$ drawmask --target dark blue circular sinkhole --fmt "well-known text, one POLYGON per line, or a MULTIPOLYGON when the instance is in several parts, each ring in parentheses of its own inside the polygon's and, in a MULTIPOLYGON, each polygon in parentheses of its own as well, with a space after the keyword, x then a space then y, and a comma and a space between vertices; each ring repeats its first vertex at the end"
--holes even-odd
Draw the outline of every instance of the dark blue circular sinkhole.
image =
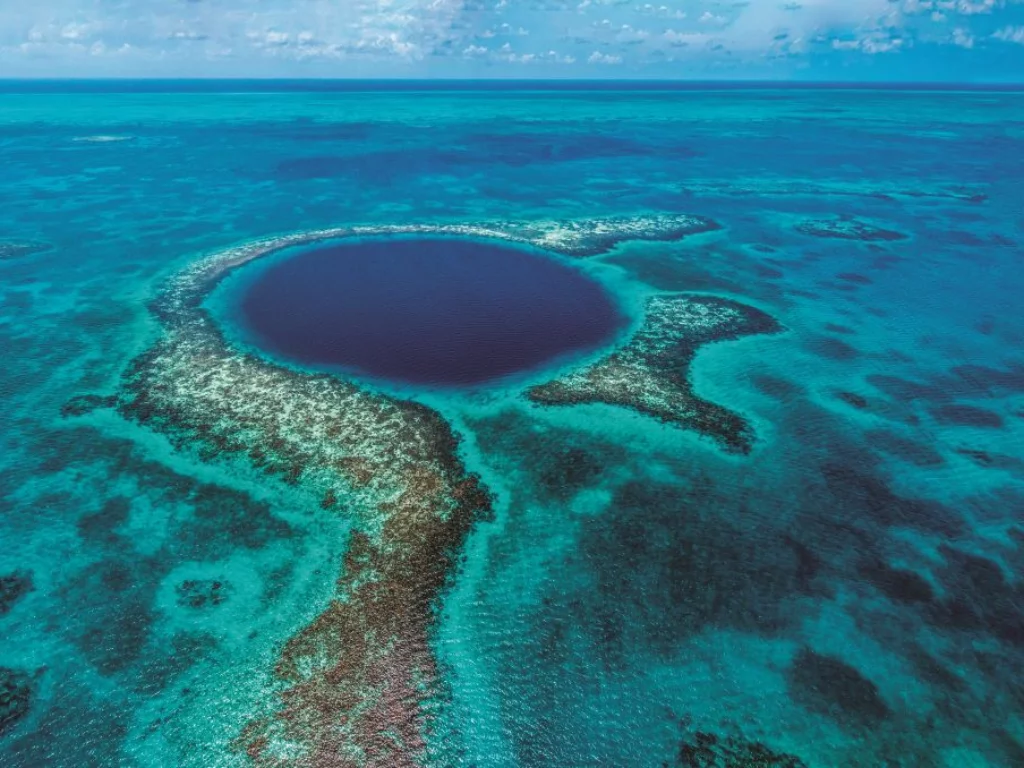
POLYGON ((244 286, 237 304, 238 318, 251 342, 274 355, 310 368, 339 371, 402 384, 459 387, 478 385, 533 370, 604 345, 626 324, 626 318, 600 284, 563 261, 526 248, 453 237, 407 238, 385 237, 337 241, 295 251, 273 261, 244 286))

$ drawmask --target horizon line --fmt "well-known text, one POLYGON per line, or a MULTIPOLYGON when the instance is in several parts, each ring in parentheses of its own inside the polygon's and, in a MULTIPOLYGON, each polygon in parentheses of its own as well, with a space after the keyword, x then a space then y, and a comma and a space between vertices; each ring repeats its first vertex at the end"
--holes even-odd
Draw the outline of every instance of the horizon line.
POLYGON ((695 90, 699 89, 750 90, 790 89, 801 90, 827 89, 836 90, 1013 91, 1024 91, 1024 81, 940 81, 828 80, 794 79, 785 80, 728 78, 709 79, 639 78, 575 78, 444 77, 422 78, 399 77, 360 78, 352 77, 0 77, 0 92, 43 90, 67 87, 106 89, 123 88, 141 90, 171 86, 207 89, 218 86, 231 86, 259 90, 276 84, 306 87, 310 90, 367 90, 375 86, 393 90, 407 89, 460 90, 563 90, 573 87, 589 90, 695 90))

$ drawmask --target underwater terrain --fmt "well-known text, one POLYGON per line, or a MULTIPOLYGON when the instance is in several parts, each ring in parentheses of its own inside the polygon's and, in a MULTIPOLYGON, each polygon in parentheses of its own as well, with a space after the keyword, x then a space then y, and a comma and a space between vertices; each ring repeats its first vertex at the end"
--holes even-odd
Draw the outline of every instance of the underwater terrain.
POLYGON ((0 84, 0 351, 0 766, 584 767, 788 768, 1024 766, 1024 92, 814 88, 470 90, 164 84, 153 88, 0 84))

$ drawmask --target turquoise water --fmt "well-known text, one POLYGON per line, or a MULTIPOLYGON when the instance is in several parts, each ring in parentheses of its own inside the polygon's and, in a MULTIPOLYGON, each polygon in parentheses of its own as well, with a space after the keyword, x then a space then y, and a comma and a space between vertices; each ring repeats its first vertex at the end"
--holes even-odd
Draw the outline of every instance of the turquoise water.
POLYGON ((477 766, 700 765, 693 746, 714 737, 720 765, 727 745, 757 743, 813 766, 1012 766, 1024 764, 1024 255, 1024 94, 800 90, 744 91, 17 93, 0 93, 2 350, 0 452, 0 765, 235 766, 254 761, 236 742, 248 722, 280 707, 273 671, 285 642, 313 622, 334 596, 355 518, 300 482, 290 484, 207 454, 108 408, 68 408, 71 397, 115 394, 129 365, 165 333, 149 306, 166 282, 208 254, 260 238, 347 225, 465 225, 686 213, 713 219, 721 228, 672 241, 627 240, 577 262, 641 322, 643 300, 674 291, 725 297, 770 314, 785 330, 701 347, 687 375, 697 395, 742 415, 755 435, 750 454, 731 453, 699 432, 605 402, 550 408, 527 399, 522 381, 469 394, 407 391, 461 434, 460 456, 494 494, 493 516, 473 525, 434 609, 429 642, 445 692, 414 764, 477 766))

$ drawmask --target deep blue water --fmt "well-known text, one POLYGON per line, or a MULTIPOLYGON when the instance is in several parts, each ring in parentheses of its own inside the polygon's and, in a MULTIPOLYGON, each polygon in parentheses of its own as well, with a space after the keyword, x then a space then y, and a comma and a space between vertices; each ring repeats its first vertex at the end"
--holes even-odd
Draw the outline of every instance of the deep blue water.
POLYGON ((247 284, 237 304, 243 331, 275 355, 307 367, 348 370, 367 377, 402 383, 448 386, 475 385, 534 369, 561 357, 590 350, 611 339, 626 322, 609 293, 585 273, 556 259, 519 248, 454 238, 409 239, 384 237, 306 249, 276 262, 247 284))

